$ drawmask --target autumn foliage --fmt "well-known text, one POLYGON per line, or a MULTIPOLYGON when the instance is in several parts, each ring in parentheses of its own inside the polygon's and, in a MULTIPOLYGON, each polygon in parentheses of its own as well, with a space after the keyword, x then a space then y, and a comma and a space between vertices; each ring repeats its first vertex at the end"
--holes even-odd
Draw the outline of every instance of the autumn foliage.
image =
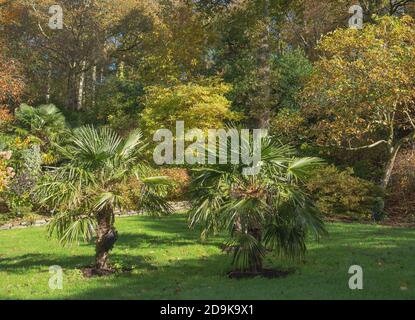
MULTIPOLYGON (((20 74, 20 71, 18 63, 15 60, 7 58, 4 53, 0 52, 0 109, 9 108, 14 108, 19 101, 19 99, 22 94, 24 86, 23 78, 20 74)), ((3 110, 0 110, 0 121, 7 118, 7 112, 3 110)))
POLYGON ((4 190, 10 181, 15 175, 15 174, 12 168, 8 166, 8 162, 13 154, 9 151, 5 151, 7 152, 0 152, 0 192, 4 190))
POLYGON ((303 93, 304 103, 303 112, 309 120, 310 131, 316 140, 322 144, 339 146, 350 150, 369 149, 379 146, 384 146, 388 154, 388 161, 382 183, 383 188, 387 187, 393 168, 396 156, 400 149, 412 141, 415 136, 415 31, 415 23, 413 17, 407 16, 400 18, 387 16, 375 19, 376 24, 367 24, 362 31, 353 29, 339 29, 325 36, 318 47, 322 54, 321 58, 315 65, 314 72, 303 93))

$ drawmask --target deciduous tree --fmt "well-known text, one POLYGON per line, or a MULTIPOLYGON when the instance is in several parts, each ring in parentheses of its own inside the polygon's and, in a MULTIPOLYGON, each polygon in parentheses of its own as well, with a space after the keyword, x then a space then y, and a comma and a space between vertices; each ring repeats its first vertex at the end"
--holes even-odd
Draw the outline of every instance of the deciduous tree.
POLYGON ((397 153, 404 144, 413 142, 415 135, 415 49, 415 24, 413 18, 406 16, 399 18, 387 16, 375 20, 376 24, 366 24, 363 30, 339 29, 325 37, 319 45, 322 57, 315 65, 314 72, 304 92, 304 102, 303 111, 311 127, 311 131, 319 143, 327 145, 335 145, 352 150, 371 149, 379 146, 385 147, 389 157, 381 183, 385 189, 389 182, 397 153))

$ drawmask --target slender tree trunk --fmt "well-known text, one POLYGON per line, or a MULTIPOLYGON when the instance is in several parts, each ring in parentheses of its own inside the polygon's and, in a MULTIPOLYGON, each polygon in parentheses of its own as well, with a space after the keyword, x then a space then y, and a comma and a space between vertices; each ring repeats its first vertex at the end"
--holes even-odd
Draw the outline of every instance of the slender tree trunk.
POLYGON ((77 105, 77 98, 75 81, 76 79, 75 74, 73 69, 70 69, 68 74, 67 85, 67 107, 72 110, 75 110, 77 105))
POLYGON ((92 105, 94 108, 95 104, 96 89, 97 75, 97 68, 95 64, 92 70, 92 105))
POLYGON ((49 60, 48 65, 47 83, 46 94, 46 103, 49 104, 50 100, 51 87, 52 79, 52 64, 49 60))
POLYGON ((117 239, 117 233, 113 225, 114 214, 112 208, 104 208, 97 216, 97 228, 96 251, 96 264, 95 266, 97 270, 106 270, 110 269, 108 262, 109 251, 113 248, 113 246, 117 239))
POLYGON ((104 81, 104 69, 105 68, 101 67, 100 74, 100 83, 103 83, 104 81))
POLYGON ((86 61, 83 61, 82 65, 82 69, 83 69, 80 75, 78 91, 77 109, 78 111, 82 110, 83 106, 83 99, 85 80, 85 73, 84 68, 85 70, 86 61))
POLYGON ((125 78, 125 65, 124 61, 120 61, 119 65, 118 74, 117 72, 117 77, 122 80, 125 78))
POLYGON ((396 160, 397 155, 401 147, 401 145, 396 145, 398 146, 391 146, 389 149, 389 159, 387 164, 386 164, 384 176, 382 180, 381 186, 383 190, 386 190, 389 184, 392 174, 396 160))
POLYGON ((258 69, 258 76, 259 84, 257 101, 254 103, 254 107, 251 111, 252 115, 257 121, 260 128, 267 129, 270 125, 271 115, 270 102, 271 98, 270 77, 271 68, 270 65, 270 56, 271 56, 269 40, 270 40, 269 30, 271 21, 270 16, 270 4, 269 0, 263 0, 263 30, 257 57, 258 69))

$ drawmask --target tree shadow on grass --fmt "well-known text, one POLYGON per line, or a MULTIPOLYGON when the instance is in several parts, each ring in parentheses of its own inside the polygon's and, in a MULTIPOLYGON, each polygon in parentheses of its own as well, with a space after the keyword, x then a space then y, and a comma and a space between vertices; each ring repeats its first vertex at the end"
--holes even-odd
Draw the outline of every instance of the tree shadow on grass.
MULTIPOLYGON (((119 234, 119 238, 115 246, 117 247, 130 248, 137 248, 151 244, 151 246, 163 245, 170 245, 185 246, 195 244, 195 243, 200 244, 206 243, 200 238, 201 230, 197 228, 193 229, 189 229, 187 222, 187 216, 183 214, 178 214, 164 217, 156 218, 149 216, 141 216, 129 218, 128 225, 125 231, 120 230, 119 234), (144 229, 151 233, 135 233, 135 225, 140 229, 144 229), (157 232, 157 234, 150 234, 153 232, 157 232)), ((210 245, 214 245, 220 247, 224 240, 219 237, 211 237, 208 241, 210 245)))
MULTIPOLYGON (((80 255, 75 256, 65 255, 43 254, 38 254, 32 253, 8 258, 2 258, 0 261, 0 271, 8 273, 21 274, 26 273, 28 269, 38 269, 55 265, 61 266, 64 269, 79 269, 84 267, 93 265, 95 257, 87 255, 82 256, 80 255)), ((151 269, 152 265, 148 261, 152 258, 143 256, 135 256, 120 254, 111 254, 111 260, 115 262, 123 261, 123 264, 138 268, 144 268, 151 269)))
MULTIPOLYGON (((198 232, 187 229, 186 215, 174 215, 163 218, 157 219, 147 216, 133 217, 129 218, 128 225, 123 227, 119 234, 119 238, 115 245, 114 249, 110 255, 111 262, 129 268, 142 268, 153 269, 151 262, 152 258, 148 256, 137 256, 131 253, 123 253, 122 250, 128 250, 132 249, 139 250, 143 248, 164 248, 184 246, 189 246, 202 243, 198 232), (150 233, 134 233, 136 223, 140 229, 144 229, 150 233), (161 235, 151 233, 151 231, 161 232, 161 235), (122 229, 128 229, 124 233, 122 229)), ((54 254, 44 253, 46 254, 35 253, 29 246, 27 252, 23 255, 10 257, 0 256, 0 271, 15 273, 24 273, 26 268, 35 268, 54 265, 58 265, 68 269, 79 268, 92 265, 94 261, 93 249, 89 254, 72 256, 61 252, 54 254)), ((221 241, 212 239, 207 242, 207 244, 220 247, 221 241)), ((81 247, 94 247, 94 239, 89 243, 85 244, 81 244, 81 247)), ((25 233, 31 230, 24 230, 25 233)))
POLYGON ((27 269, 32 269, 41 268, 47 266, 59 265, 63 268, 75 268, 83 264, 87 263, 89 257, 85 256, 67 256, 48 254, 42 254, 31 253, 18 256, 7 258, 2 258, 0 261, 0 271, 10 273, 14 273, 18 274, 27 272, 27 269))
MULTIPOLYGON (((85 279, 83 288, 65 297, 72 299, 176 299, 185 298, 196 299, 207 298, 240 299, 245 298, 264 299, 277 298, 282 290, 291 292, 294 298, 313 298, 313 293, 318 292, 317 297, 329 298, 350 297, 347 286, 348 268, 353 264, 361 264, 369 276, 377 278, 371 282, 382 281, 386 271, 398 272, 398 275, 392 274, 392 283, 397 282, 402 270, 402 278, 408 278, 412 272, 409 265, 413 261, 408 259, 415 248, 415 230, 394 228, 377 228, 362 226, 334 225, 330 226, 331 235, 317 243, 311 243, 304 265, 298 265, 298 272, 283 279, 263 279, 229 280, 226 275, 231 268, 229 255, 216 250, 208 254, 196 247, 192 252, 192 258, 183 254, 178 257, 173 257, 164 263, 155 265, 151 263, 154 257, 141 255, 129 249, 139 249, 152 247, 164 249, 199 244, 199 234, 186 228, 184 216, 155 219, 150 217, 131 218, 121 229, 119 239, 111 256, 111 261, 126 266, 135 267, 131 273, 123 273, 98 279, 85 279), (134 233, 136 224, 150 233, 134 233), (116 249, 131 251, 126 255, 116 249), (333 292, 342 292, 337 296, 329 296, 333 292), (152 231, 158 232, 153 235, 152 231)), ((62 254, 40 254, 33 253, 14 257, 0 259, 0 271, 23 274, 27 273, 27 269, 55 265, 59 265, 66 269, 74 269, 92 264, 95 257, 89 254, 73 256, 62 254)), ((221 238, 212 238, 205 245, 215 246, 223 243, 221 238)), ((370 291, 364 291, 370 296, 370 291)))
POLYGON ((261 277, 250 279, 229 279, 227 275, 231 268, 229 259, 226 254, 219 254, 211 255, 205 260, 195 258, 172 262, 167 265, 137 274, 120 274, 110 279, 101 279, 82 291, 68 297, 70 299, 223 299, 275 299, 284 298, 281 292, 290 292, 291 298, 296 299, 350 299, 373 298, 377 299, 402 298, 414 298, 415 292, 413 279, 415 273, 411 271, 409 263, 399 263, 400 250, 392 249, 392 256, 387 259, 380 258, 388 255, 385 249, 365 249, 353 248, 353 252, 343 251, 340 255, 332 256, 324 247, 313 252, 313 263, 308 262, 297 266, 296 272, 283 278, 266 279, 261 277), (354 263, 362 265, 365 275, 366 290, 357 293, 351 291, 348 287, 348 269, 354 263), (401 280, 409 287, 404 293, 399 290, 401 280), (378 266, 379 259, 383 261, 384 265, 378 266), (325 263, 329 258, 333 261, 329 264, 325 263))
POLYGON ((155 236, 143 233, 138 234, 134 233, 120 233, 119 238, 115 244, 115 248, 124 249, 128 248, 135 249, 150 247, 162 247, 174 245, 175 246, 186 246, 194 244, 200 240, 196 238, 195 239, 189 238, 186 240, 180 233, 176 236, 168 236, 170 237, 162 236, 155 236))
POLYGON ((136 224, 138 228, 141 228, 151 232, 156 232, 164 235, 163 236, 171 234, 185 240, 196 240, 200 239, 200 228, 189 228, 187 219, 187 215, 183 214, 176 214, 168 216, 162 217, 142 216, 138 216, 129 218, 127 229, 131 230, 132 226, 136 224))
POLYGON ((329 223, 325 223, 329 227, 329 231, 334 231, 336 237, 353 236, 357 236, 361 239, 370 237, 385 236, 392 237, 403 238, 407 237, 411 239, 415 239, 415 228, 399 228, 379 225, 367 224, 356 224, 348 223, 350 224, 329 223))
POLYGON ((116 274, 112 279, 99 278, 99 286, 91 287, 83 291, 69 297, 69 299, 165 299, 177 299, 181 292, 190 288, 199 288, 208 287, 213 279, 215 283, 222 282, 227 280, 227 274, 230 270, 230 261, 226 254, 215 254, 208 257, 202 257, 191 259, 182 259, 169 262, 168 265, 160 265, 133 273, 116 274), (104 285, 110 281, 111 285, 104 285))
POLYGON ((213 299, 268 299, 277 298, 282 291, 290 291, 296 299, 328 298, 332 299, 345 298, 409 298, 415 294, 412 280, 415 274, 412 270, 415 260, 411 254, 415 248, 415 231, 398 229, 381 229, 359 228, 361 229, 327 238, 312 246, 307 254, 305 263, 296 265, 297 272, 283 279, 265 279, 261 278, 241 280, 229 280, 226 273, 231 269, 229 256, 224 253, 211 254, 206 257, 196 257, 192 259, 173 260, 148 272, 144 271, 138 274, 127 274, 117 275, 112 281, 110 287, 102 285, 87 289, 69 298, 74 299, 213 299), (368 284, 368 289, 358 295, 348 289, 347 283, 349 278, 348 269, 353 264, 361 265, 364 269, 368 284), (406 292, 400 292, 400 281, 408 282, 409 288, 406 292))

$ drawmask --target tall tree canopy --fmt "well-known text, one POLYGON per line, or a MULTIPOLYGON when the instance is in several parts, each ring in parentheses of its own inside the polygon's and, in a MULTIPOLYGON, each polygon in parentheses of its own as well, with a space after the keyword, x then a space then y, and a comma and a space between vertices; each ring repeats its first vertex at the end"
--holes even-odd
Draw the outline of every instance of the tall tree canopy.
POLYGON ((415 135, 415 20, 408 16, 400 18, 386 16, 375 20, 376 24, 366 24, 362 31, 350 29, 340 29, 326 36, 319 45, 323 57, 315 65, 314 72, 304 92, 304 105, 303 109, 314 136, 321 144, 342 146, 351 150, 368 149, 380 146, 386 147, 389 159, 382 182, 383 188, 388 185, 397 152, 406 143, 413 142, 415 135))

